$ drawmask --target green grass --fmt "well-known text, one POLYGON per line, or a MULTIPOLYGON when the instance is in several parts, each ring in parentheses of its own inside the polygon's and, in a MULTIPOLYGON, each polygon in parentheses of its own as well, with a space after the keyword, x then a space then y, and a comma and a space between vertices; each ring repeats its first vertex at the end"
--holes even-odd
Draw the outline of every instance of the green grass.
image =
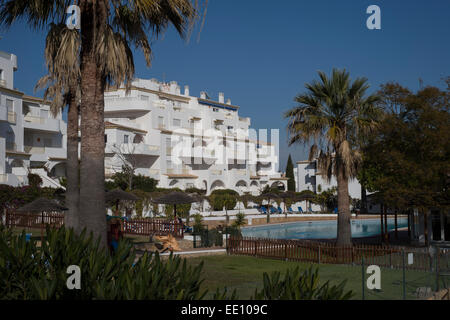
MULTIPOLYGON (((207 289, 210 293, 215 292, 217 288, 227 287, 232 290, 236 289, 240 299, 248 299, 253 295, 256 288, 260 289, 262 286, 262 277, 264 272, 270 273, 276 271, 284 272, 287 268, 294 268, 297 266, 304 269, 312 265, 308 263, 289 262, 265 259, 243 256, 236 256, 220 255, 218 256, 209 256, 194 258, 187 258, 189 264, 196 265, 202 261, 204 262, 203 273, 204 280, 203 289, 207 289)), ((362 270, 361 266, 356 266, 321 264, 322 265, 312 264, 315 267, 319 267, 319 272, 321 283, 329 280, 333 284, 337 284, 344 280, 347 280, 346 290, 352 290, 355 294, 353 299, 362 299, 362 270)), ((382 269, 381 274, 381 289, 379 292, 369 291, 366 286, 365 294, 365 299, 398 299, 402 299, 402 270, 382 269)), ((417 288, 422 286, 434 288, 435 284, 434 275, 426 272, 410 271, 406 271, 406 283, 407 299, 415 299, 415 293, 417 288)))

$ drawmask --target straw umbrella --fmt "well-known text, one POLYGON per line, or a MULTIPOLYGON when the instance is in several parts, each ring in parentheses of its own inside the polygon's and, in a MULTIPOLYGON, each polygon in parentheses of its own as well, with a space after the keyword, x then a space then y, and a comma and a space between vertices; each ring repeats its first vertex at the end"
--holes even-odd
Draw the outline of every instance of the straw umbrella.
POLYGON ((264 198, 267 199, 268 203, 267 210, 267 223, 271 222, 270 221, 270 212, 269 210, 271 198, 272 200, 278 198, 279 198, 279 194, 271 192, 260 195, 264 198))
POLYGON ((287 218, 286 201, 288 199, 294 199, 296 197, 295 192, 291 191, 287 191, 280 194, 280 198, 282 198, 284 203, 285 215, 286 219, 287 218))
POLYGON ((174 215, 176 219, 176 205, 180 204, 190 204, 198 201, 191 196, 185 193, 181 192, 172 192, 167 194, 166 194, 159 198, 152 200, 152 202, 159 204, 164 204, 173 205, 174 207, 174 215))
POLYGON ((27 204, 17 210, 17 212, 30 213, 41 213, 41 244, 43 241, 43 234, 44 216, 44 212, 61 212, 69 209, 60 205, 56 201, 45 198, 39 198, 27 204))
POLYGON ((300 201, 306 201, 306 210, 305 210, 307 213, 308 205, 308 201, 315 199, 316 196, 313 194, 305 193, 307 194, 302 194, 298 197, 300 201))
POLYGON ((113 190, 108 192, 105 194, 105 198, 106 202, 113 203, 117 204, 116 205, 116 215, 119 215, 119 202, 122 201, 135 201, 139 200, 139 198, 133 194, 131 193, 126 192, 119 188, 113 190))

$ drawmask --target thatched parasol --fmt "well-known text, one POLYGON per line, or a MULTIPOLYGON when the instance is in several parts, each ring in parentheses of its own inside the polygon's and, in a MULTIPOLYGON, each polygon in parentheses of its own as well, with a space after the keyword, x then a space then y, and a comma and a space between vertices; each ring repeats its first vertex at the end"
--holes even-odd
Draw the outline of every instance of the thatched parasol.
POLYGON ((267 193, 261 195, 263 198, 268 200, 268 206, 270 206, 270 200, 273 199, 271 200, 275 199, 280 198, 279 194, 271 192, 267 193))
POLYGON ((44 212, 61 212, 69 209, 60 205, 55 201, 50 199, 44 198, 39 198, 27 204, 17 210, 17 212, 30 213, 41 213, 41 225, 42 223, 41 230, 41 244, 43 241, 43 234, 44 216, 44 212))
POLYGON ((296 199, 297 196, 296 196, 295 192, 291 191, 287 191, 282 193, 278 196, 284 200, 284 209, 286 218, 287 218, 286 201, 286 199, 296 199))
POLYGON ((158 204, 164 204, 173 205, 174 207, 174 215, 176 218, 176 205, 179 204, 188 204, 196 202, 200 199, 194 199, 194 197, 188 195, 188 194, 181 192, 172 192, 162 196, 158 198, 151 201, 158 204))
POLYGON ((298 195, 298 200, 302 201, 306 201, 306 212, 308 208, 308 201, 312 200, 316 198, 316 195, 311 193, 306 193, 298 195))
POLYGON ((133 194, 128 192, 126 192, 119 188, 113 190, 108 192, 105 194, 105 198, 106 202, 113 203, 117 204, 116 205, 116 214, 118 214, 119 210, 119 202, 122 201, 135 201, 139 200, 139 198, 133 194))

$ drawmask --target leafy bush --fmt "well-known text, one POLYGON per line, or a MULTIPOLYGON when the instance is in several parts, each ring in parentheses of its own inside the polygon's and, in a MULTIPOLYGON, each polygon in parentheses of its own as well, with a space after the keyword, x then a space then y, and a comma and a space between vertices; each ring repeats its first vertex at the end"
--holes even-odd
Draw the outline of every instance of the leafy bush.
MULTIPOLYGON (((140 190, 146 192, 155 192, 158 181, 152 178, 141 175, 133 175, 132 179, 132 190, 140 190)), ((105 181, 105 188, 108 190, 119 188, 125 190, 129 189, 130 177, 129 173, 125 172, 117 172, 111 177, 112 181, 105 181)))
POLYGON ((240 228, 240 227, 245 225, 245 214, 241 213, 236 214, 236 218, 234 222, 233 221, 233 226, 237 227, 235 228, 240 228))
POLYGON ((195 233, 198 233, 205 229, 204 225, 203 224, 203 217, 202 215, 197 213, 198 214, 196 214, 192 216, 194 219, 194 223, 193 228, 195 233))
POLYGON ((0 213, 6 208, 18 208, 40 197, 48 198, 53 199, 60 193, 61 189, 57 189, 48 187, 42 187, 44 188, 27 186, 14 187, 7 185, 0 185, 0 213))
POLYGON ((37 188, 41 186, 43 182, 41 177, 38 174, 28 173, 27 178, 28 178, 28 182, 31 187, 33 187, 37 188))
POLYGON ((56 230, 47 229, 48 236, 42 247, 38 248, 34 239, 27 242, 24 233, 14 236, 10 232, 0 225, 0 296, 4 299, 112 299, 153 299, 157 300, 172 299, 181 299, 185 300, 202 299, 206 293, 200 290, 201 282, 200 277, 203 264, 193 267, 187 266, 186 261, 178 257, 171 256, 165 261, 161 261, 159 255, 145 254, 136 260, 136 255, 129 241, 121 241, 115 254, 111 255, 106 250, 99 246, 99 242, 84 233, 77 235, 71 230, 63 228, 56 230), (76 265, 80 267, 81 273, 81 290, 67 290, 66 281, 69 276, 66 271, 69 265, 76 265))
POLYGON ((232 210, 236 207, 237 203, 237 200, 239 196, 234 190, 215 190, 209 197, 209 201, 214 210, 214 211, 218 211, 223 210, 224 206, 226 210, 232 210), (217 192, 219 191, 226 191, 228 192, 217 192), (229 191, 234 191, 232 192, 234 193, 230 192, 229 191))
POLYGON ((219 246, 223 246, 223 236, 221 232, 217 229, 213 229, 209 230, 207 229, 203 229, 200 231, 195 233, 198 234, 201 238, 201 247, 205 247, 204 248, 208 247, 219 246))
POLYGON ((256 288, 253 298, 257 300, 345 300, 350 299, 353 295, 353 291, 345 291, 345 287, 346 281, 341 282, 340 284, 331 286, 328 281, 321 285, 319 279, 318 269, 313 271, 312 267, 300 274, 300 270, 298 267, 293 270, 287 270, 283 280, 280 277, 280 272, 273 272, 270 276, 266 273, 263 274, 263 287, 259 292, 256 288))

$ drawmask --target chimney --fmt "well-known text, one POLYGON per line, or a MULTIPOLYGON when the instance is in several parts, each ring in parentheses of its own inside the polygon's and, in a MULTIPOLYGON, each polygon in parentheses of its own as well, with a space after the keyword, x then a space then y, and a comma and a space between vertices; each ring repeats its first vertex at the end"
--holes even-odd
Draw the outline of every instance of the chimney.
POLYGON ((189 87, 190 86, 186 85, 184 87, 184 94, 185 96, 189 96, 189 87))
POLYGON ((223 92, 219 92, 219 103, 224 103, 224 93, 223 92))
POLYGON ((206 99, 206 92, 205 91, 201 91, 200 94, 200 98, 202 99, 206 99))
POLYGON ((226 104, 231 105, 231 100, 232 99, 228 98, 226 104))
POLYGON ((181 89, 179 85, 177 85, 176 88, 176 94, 180 95, 181 93, 181 89))

